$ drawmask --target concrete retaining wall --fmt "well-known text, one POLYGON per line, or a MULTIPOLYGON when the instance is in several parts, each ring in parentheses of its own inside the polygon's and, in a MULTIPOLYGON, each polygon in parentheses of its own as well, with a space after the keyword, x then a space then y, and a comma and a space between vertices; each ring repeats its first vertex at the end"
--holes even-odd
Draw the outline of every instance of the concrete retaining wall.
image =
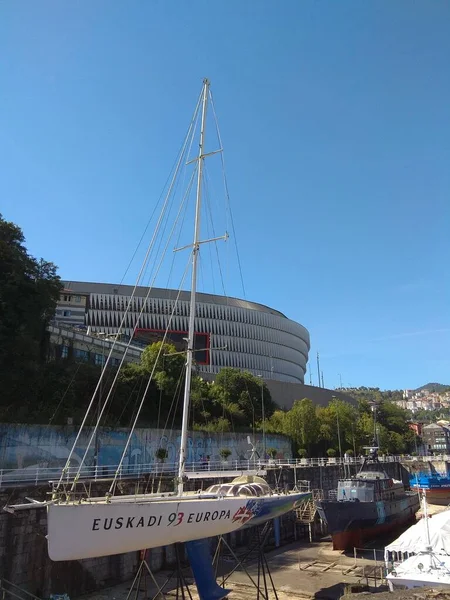
MULTIPOLYGON (((0 469, 10 469, 62 467, 65 463, 79 429, 71 426, 57 426, 8 424, 0 424, 0 469)), ((135 429, 123 466, 125 467, 154 463, 156 450, 162 447, 168 450, 167 463, 177 463, 180 444, 181 432, 176 430, 171 432, 157 429, 135 429)), ((250 447, 247 440, 247 434, 239 433, 212 434, 205 432, 189 432, 187 463, 199 462, 208 455, 211 461, 221 461, 219 452, 223 448, 229 448, 232 453, 229 460, 247 460, 250 456, 250 447)), ((99 465, 118 465, 129 433, 128 429, 100 428, 99 433, 99 465)), ((290 439, 280 435, 266 434, 266 448, 277 448, 277 458, 292 458, 290 439)), ((86 428, 81 435, 73 456, 73 466, 80 464, 91 434, 91 428, 86 428)), ((86 467, 94 463, 94 447, 90 447, 85 463, 86 467)), ((256 446, 262 450, 262 434, 256 436, 256 446)))

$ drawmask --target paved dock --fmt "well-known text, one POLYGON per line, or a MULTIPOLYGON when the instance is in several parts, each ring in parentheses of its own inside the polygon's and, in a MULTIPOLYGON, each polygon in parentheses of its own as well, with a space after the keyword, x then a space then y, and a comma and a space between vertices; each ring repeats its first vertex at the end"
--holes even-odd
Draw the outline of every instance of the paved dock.
MULTIPOLYGON (((336 600, 342 595, 345 584, 360 584, 365 567, 370 572, 373 568, 374 562, 370 560, 359 560, 356 569, 353 556, 343 554, 339 551, 332 551, 331 541, 310 543, 303 541, 299 543, 294 543, 265 554, 276 589, 279 600, 299 599, 306 600, 317 598, 336 600)), ((132 581, 94 594, 84 596, 82 600, 126 600, 128 596, 130 600, 152 599, 158 590, 149 576, 141 579, 140 590, 135 586, 131 589, 132 581)), ((225 587, 232 590, 229 600, 250 600, 257 598, 257 589, 241 567, 226 581, 225 587)), ((258 563, 256 559, 245 564, 248 573, 256 583, 258 576, 258 563)), ((175 588, 176 582, 175 577, 164 590, 167 598, 175 597, 175 588)), ((162 586, 170 574, 169 572, 158 572, 155 576, 158 585, 162 586)), ((275 598, 270 585, 270 579, 266 577, 270 599, 275 598)), ((194 600, 199 599, 194 585, 190 590, 194 600)), ((230 561, 230 571, 235 565, 230 561)), ((378 562, 378 570, 382 566, 378 562)), ((188 578, 188 584, 193 582, 188 578)))

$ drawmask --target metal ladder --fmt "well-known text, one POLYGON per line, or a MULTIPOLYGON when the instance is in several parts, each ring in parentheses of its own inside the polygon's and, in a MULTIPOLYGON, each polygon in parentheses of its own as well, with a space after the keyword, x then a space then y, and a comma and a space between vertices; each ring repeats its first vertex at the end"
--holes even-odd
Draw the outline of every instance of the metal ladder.
POLYGON ((12 599, 17 600, 42 600, 35 595, 30 593, 9 581, 1 577, 0 582, 0 596, 1 600, 8 600, 12 599))

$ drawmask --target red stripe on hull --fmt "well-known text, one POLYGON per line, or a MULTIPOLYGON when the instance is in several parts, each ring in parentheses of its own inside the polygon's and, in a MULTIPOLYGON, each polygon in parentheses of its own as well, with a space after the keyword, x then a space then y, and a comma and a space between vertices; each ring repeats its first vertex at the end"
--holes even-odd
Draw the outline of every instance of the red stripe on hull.
POLYGON ((444 496, 445 495, 449 497, 450 499, 450 488, 412 488, 419 491, 420 493, 425 492, 426 495, 433 494, 440 495, 444 496))
POLYGON ((365 540, 367 540, 378 535, 392 531, 404 524, 416 522, 415 515, 408 515, 405 519, 378 525, 363 529, 357 529, 332 534, 333 550, 348 550, 354 548, 361 548, 365 540))
POLYGON ((436 489, 429 489, 427 488, 420 491, 425 492, 426 499, 430 504, 445 505, 445 506, 450 503, 450 488, 436 489))

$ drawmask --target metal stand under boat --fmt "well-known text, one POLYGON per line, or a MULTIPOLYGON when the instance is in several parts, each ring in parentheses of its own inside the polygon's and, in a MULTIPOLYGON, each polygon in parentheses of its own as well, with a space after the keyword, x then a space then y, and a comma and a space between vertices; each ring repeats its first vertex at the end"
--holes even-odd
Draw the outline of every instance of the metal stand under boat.
MULTIPOLYGON (((141 561, 127 596, 125 600, 130 600, 134 591, 134 600, 138 600, 139 594, 143 591, 143 597, 148 598, 147 576, 149 576, 152 584, 156 589, 156 593, 151 597, 164 599, 168 596, 172 597, 174 593, 176 598, 187 598, 194 600, 182 563, 182 544, 175 544, 176 566, 174 570, 160 586, 157 577, 152 571, 147 561, 147 551, 141 551, 141 561)), ((210 552, 209 538, 186 543, 186 550, 200 600, 222 600, 231 592, 217 584, 210 552)))
POLYGON ((271 597, 278 600, 276 589, 264 551, 272 531, 273 521, 268 521, 263 525, 254 527, 250 543, 246 550, 239 556, 231 547, 224 536, 218 536, 213 559, 210 550, 213 538, 206 538, 185 543, 186 554, 191 568, 186 572, 186 565, 182 565, 183 548, 181 544, 175 544, 176 566, 172 573, 161 583, 161 574, 157 575, 152 572, 147 561, 147 551, 142 551, 140 564, 126 599, 130 600, 134 592, 134 600, 138 600, 140 592, 144 592, 142 598, 154 597, 164 600, 169 597, 173 597, 193 600, 191 584, 187 582, 193 574, 200 600, 221 600, 227 597, 231 590, 226 588, 233 574, 238 571, 243 571, 258 592, 258 597, 267 600, 271 597), (148 588, 148 576, 150 577, 152 590, 148 588), (257 573, 252 576, 250 568, 256 569, 257 573))

